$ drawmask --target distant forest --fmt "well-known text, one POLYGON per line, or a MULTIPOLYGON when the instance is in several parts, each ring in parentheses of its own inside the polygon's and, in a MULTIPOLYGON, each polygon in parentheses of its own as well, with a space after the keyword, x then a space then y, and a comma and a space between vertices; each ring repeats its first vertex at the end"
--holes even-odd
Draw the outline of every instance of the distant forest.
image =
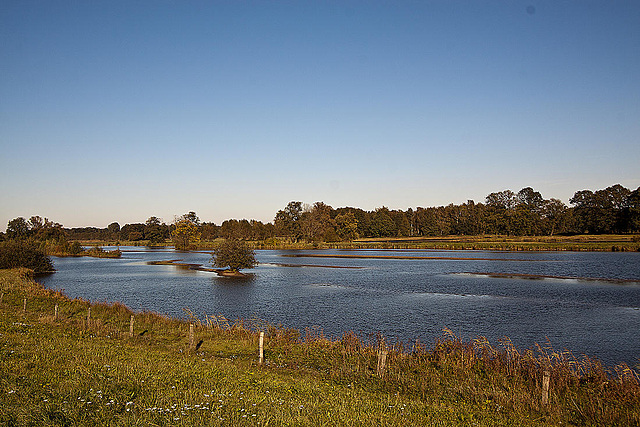
POLYGON ((490 234, 514 236, 532 236, 565 234, 619 234, 640 232, 640 188, 631 190, 617 184, 598 191, 584 190, 575 193, 568 206, 558 199, 544 199, 540 193, 529 187, 524 188, 516 193, 506 190, 489 194, 483 203, 470 200, 463 204, 401 210, 391 210, 384 206, 371 211, 350 207, 334 208, 320 201, 309 206, 294 200, 276 213, 273 221, 265 224, 260 221, 229 219, 218 225, 211 222, 201 222, 195 212, 190 212, 174 219, 173 223, 167 224, 156 217, 150 217, 143 223, 126 224, 122 227, 115 221, 107 227, 65 228, 60 224, 35 216, 27 220, 21 217, 9 221, 6 233, 0 233, 0 240, 31 238, 38 240, 64 238, 71 240, 132 241, 147 241, 151 243, 162 243, 182 233, 189 239, 210 241, 219 238, 232 238, 246 240, 288 239, 292 242, 332 242, 353 240, 359 238, 376 238, 490 234))

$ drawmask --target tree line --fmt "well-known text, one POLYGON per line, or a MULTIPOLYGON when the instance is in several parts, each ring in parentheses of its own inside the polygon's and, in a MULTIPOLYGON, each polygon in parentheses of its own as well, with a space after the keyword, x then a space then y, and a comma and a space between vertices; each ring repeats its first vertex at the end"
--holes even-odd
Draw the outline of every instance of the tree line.
POLYGON ((273 222, 265 223, 256 220, 228 219, 218 225, 212 222, 202 222, 194 211, 176 217, 169 225, 153 215, 143 223, 126 224, 121 227, 116 221, 104 228, 89 227, 79 228, 66 228, 45 218, 34 216, 27 220, 21 217, 9 221, 6 233, 0 234, 0 240, 15 239, 55 240, 146 241, 150 244, 161 244, 171 239, 178 248, 187 249, 201 240, 211 241, 218 238, 263 241, 276 238, 297 242, 328 242, 347 241, 359 238, 424 237, 431 236, 496 234, 513 236, 528 235, 534 236, 564 234, 640 233, 640 188, 631 190, 617 184, 601 190, 583 190, 576 192, 570 200, 571 207, 556 198, 544 199, 541 193, 528 186, 515 193, 510 190, 490 193, 483 202, 468 201, 463 204, 401 210, 392 210, 384 206, 371 211, 353 207, 334 208, 320 201, 310 205, 294 200, 276 213, 273 222))

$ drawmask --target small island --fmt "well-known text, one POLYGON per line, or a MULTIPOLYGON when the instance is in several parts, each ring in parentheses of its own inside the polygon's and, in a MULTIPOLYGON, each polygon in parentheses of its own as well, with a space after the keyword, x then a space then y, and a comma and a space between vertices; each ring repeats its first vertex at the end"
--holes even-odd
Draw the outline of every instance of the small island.
POLYGON ((216 271, 218 275, 226 277, 247 277, 245 273, 240 272, 241 269, 250 269, 255 267, 258 263, 255 257, 255 253, 245 242, 235 239, 227 239, 214 249, 212 257, 212 264, 221 269, 216 271))
POLYGON ((245 242, 235 239, 228 239, 221 243, 214 249, 211 260, 213 268, 204 267, 198 264, 181 263, 179 259, 148 262, 152 265, 173 265, 178 267, 192 270, 214 272, 220 276, 235 278, 244 278, 249 276, 239 270, 254 268, 258 263, 255 257, 255 252, 245 242))

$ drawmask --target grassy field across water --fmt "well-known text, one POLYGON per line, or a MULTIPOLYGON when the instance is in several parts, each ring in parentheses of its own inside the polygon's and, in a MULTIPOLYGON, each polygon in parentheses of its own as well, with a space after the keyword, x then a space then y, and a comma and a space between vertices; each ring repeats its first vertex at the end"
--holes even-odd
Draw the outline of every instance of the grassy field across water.
MULTIPOLYGON (((582 235, 560 236, 515 236, 493 235, 423 237, 365 238, 341 242, 306 242, 302 241, 294 242, 286 238, 273 238, 247 242, 255 249, 307 249, 400 249, 445 250, 487 250, 510 251, 594 251, 635 252, 640 251, 640 235, 625 234, 623 235, 582 235)), ((145 240, 135 241, 83 241, 83 245, 128 246, 145 246, 150 243, 145 240)), ((215 248, 224 239, 217 239, 212 241, 203 240, 193 243, 195 247, 204 250, 215 248)), ((169 241, 154 247, 169 247, 174 245, 169 241)))
POLYGON ((492 346, 481 337, 465 343, 446 330, 442 339, 427 348, 419 343, 407 346, 385 344, 381 336, 365 342, 350 332, 336 340, 326 339, 319 330, 299 331, 258 322, 232 322, 220 316, 182 321, 151 313, 134 313, 120 303, 93 304, 44 289, 31 279, 29 270, 0 270, 0 426, 198 425, 271 425, 378 425, 382 426, 431 425, 538 425, 640 425, 640 385, 636 372, 625 365, 607 369, 589 359, 578 360, 548 348, 519 351, 507 340, 492 346), (264 363, 258 364, 259 330, 264 332, 264 363), (547 403, 543 402, 546 387, 545 372, 549 374, 547 403))

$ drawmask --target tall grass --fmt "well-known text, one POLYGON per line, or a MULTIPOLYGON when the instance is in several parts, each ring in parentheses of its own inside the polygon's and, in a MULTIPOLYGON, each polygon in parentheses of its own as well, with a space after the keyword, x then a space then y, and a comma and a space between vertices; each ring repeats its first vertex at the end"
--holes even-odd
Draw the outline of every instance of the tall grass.
MULTIPOLYGON (((494 235, 425 237, 421 236, 390 238, 366 238, 342 242, 292 242, 286 238, 270 238, 265 240, 248 242, 253 249, 289 250, 332 249, 423 249, 446 250, 491 250, 514 251, 600 251, 631 252, 640 251, 640 236, 629 234, 623 235, 586 235, 564 236, 516 236, 494 235)), ((198 249, 207 250, 213 249, 219 245, 220 239, 213 241, 198 241, 198 249)), ((102 242, 107 245, 138 246, 148 245, 149 241, 136 241, 132 242, 102 242)), ((92 241, 84 243, 96 244, 100 242, 92 241)), ((168 242, 165 246, 172 246, 168 242)))
POLYGON ((590 358, 578 358, 545 345, 526 350, 517 349, 507 338, 494 345, 482 337, 466 342, 447 329, 433 345, 386 343, 383 336, 362 337, 348 331, 338 339, 328 339, 317 327, 299 331, 257 320, 230 320, 220 315, 196 316, 187 310, 187 322, 148 312, 134 313, 120 303, 94 303, 65 297, 63 293, 47 290, 31 280, 28 270, 0 270, 0 425, 426 425, 640 425, 640 383, 637 373, 625 364, 609 368, 590 358), (541 404, 542 378, 545 371, 551 372, 550 400, 546 405, 541 404), (257 365, 258 331, 265 332, 265 364, 257 365), (189 344, 189 323, 194 324, 197 349, 189 344), (384 372, 378 370, 381 350, 388 351, 384 372), (135 321, 134 336, 129 337, 129 321, 133 313, 135 321), (53 316, 55 304, 59 305, 58 319, 53 316))

